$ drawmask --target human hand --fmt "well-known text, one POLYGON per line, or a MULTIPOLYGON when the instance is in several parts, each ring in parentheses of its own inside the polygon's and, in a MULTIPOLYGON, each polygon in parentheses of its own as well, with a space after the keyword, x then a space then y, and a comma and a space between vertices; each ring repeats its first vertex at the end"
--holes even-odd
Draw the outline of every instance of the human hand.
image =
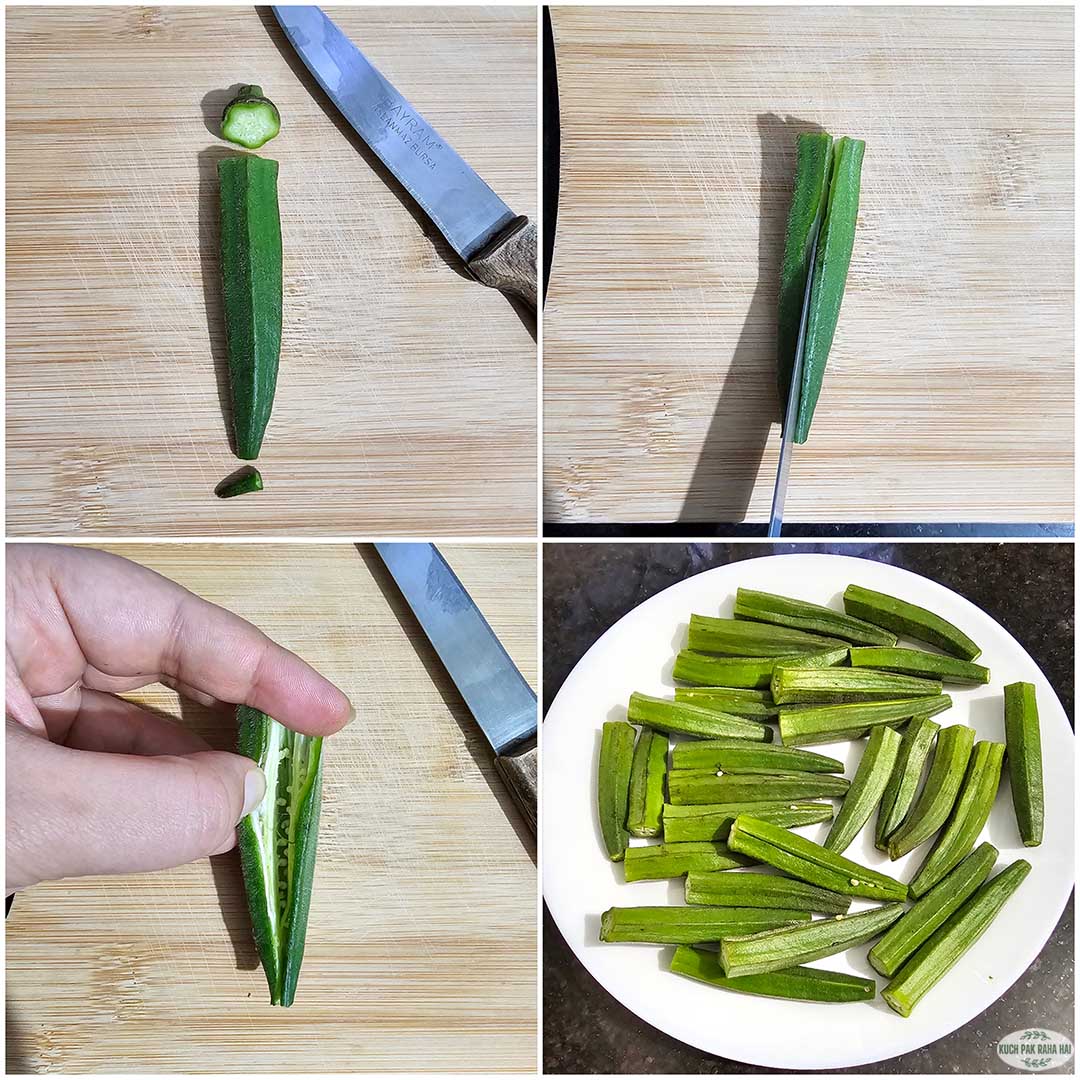
POLYGON ((7 892, 64 876, 156 870, 229 850, 235 843, 235 824, 263 798, 266 778, 250 758, 213 750, 196 734, 115 695, 159 681, 203 705, 247 703, 299 733, 330 735, 351 719, 352 707, 344 694, 307 664, 237 616, 198 597, 156 573, 120 557, 87 548, 38 545, 7 546, 7 870, 7 892))

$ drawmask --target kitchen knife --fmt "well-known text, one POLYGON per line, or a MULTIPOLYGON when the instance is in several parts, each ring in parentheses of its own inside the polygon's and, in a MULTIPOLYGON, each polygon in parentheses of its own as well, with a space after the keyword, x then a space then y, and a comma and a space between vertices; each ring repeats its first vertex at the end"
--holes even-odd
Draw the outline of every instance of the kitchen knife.
POLYGON ((483 284, 518 296, 535 311, 537 288, 537 242, 535 225, 512 211, 317 6, 273 6, 273 11, 293 48, 342 115, 436 225, 459 256, 472 276, 483 284))
POLYGON ((375 543, 375 547, 495 753, 495 766, 535 835, 537 796, 537 699, 462 584, 434 545, 427 543, 375 543))
POLYGON ((809 305, 814 275, 817 247, 826 199, 823 195, 812 230, 812 243, 806 284, 804 294, 791 378, 782 426, 780 451, 767 535, 771 538, 780 537, 789 475, 794 433, 800 395, 809 305))

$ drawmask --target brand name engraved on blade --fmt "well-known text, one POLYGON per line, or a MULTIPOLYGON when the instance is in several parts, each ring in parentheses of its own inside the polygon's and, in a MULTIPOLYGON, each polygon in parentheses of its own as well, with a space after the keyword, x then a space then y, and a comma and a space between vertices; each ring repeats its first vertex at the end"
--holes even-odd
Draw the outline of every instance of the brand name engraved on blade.
POLYGON ((387 97, 383 97, 376 103, 375 110, 387 130, 399 137, 402 141, 422 163, 432 171, 436 170, 437 162, 427 151, 437 152, 443 149, 443 145, 428 127, 402 105, 387 97))

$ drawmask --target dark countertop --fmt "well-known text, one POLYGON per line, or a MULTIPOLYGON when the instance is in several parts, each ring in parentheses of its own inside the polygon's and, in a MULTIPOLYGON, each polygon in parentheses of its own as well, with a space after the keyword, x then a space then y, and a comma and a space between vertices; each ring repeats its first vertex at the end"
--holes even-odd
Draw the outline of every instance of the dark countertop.
MULTIPOLYGON (((1072 543, 862 543, 736 544, 561 543, 544 545, 543 683, 545 712, 570 671, 596 639, 628 611, 673 583, 717 565, 765 555, 797 551, 846 554, 894 564, 923 575, 959 592, 1000 622, 1030 653, 1056 690, 1071 721, 1073 716, 1074 559, 1072 543)), ((624 1008, 596 983, 576 959, 544 909, 544 1070, 551 1073, 755 1073, 774 1071, 708 1055, 659 1032, 624 1008)), ((1027 1026, 1045 1027, 1073 1037, 1073 903, 1071 899, 1045 949, 1031 967, 993 1006, 966 1026, 916 1052, 871 1065, 836 1071, 859 1073, 1014 1073, 996 1057, 995 1046, 1000 1037, 1027 1026)), ((1047 1072, 1072 1073, 1074 1062, 1047 1072)))

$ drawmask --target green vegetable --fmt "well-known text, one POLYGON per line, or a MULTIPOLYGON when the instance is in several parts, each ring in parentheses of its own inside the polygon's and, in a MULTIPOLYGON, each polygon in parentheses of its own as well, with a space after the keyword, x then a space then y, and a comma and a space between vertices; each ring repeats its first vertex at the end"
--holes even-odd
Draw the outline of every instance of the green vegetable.
POLYGON ((724 935, 720 948, 721 966, 728 977, 735 977, 782 970, 834 954, 867 941, 881 933, 903 914, 903 903, 892 903, 849 915, 838 915, 804 924, 780 927, 739 936, 724 935))
POLYGON ((922 697, 941 694, 941 682, 849 667, 807 668, 789 668, 779 664, 773 671, 771 689, 774 700, 780 706, 797 703, 862 702, 874 700, 893 700, 908 697, 922 697))
POLYGON ((858 864, 805 838, 767 821, 741 813, 729 829, 728 844, 730 849, 772 866, 790 876, 841 894, 880 900, 903 900, 908 898, 908 887, 897 880, 858 864))
POLYGON ((767 691, 721 687, 677 687, 675 691, 675 701, 724 712, 729 714, 762 721, 775 717, 780 709, 772 702, 771 694, 767 691))
POLYGON ((772 741, 772 729, 757 722, 688 704, 633 692, 629 700, 627 714, 630 722, 644 724, 662 732, 687 735, 698 738, 736 738, 761 742, 772 741))
POLYGON ((238 710, 238 753, 259 763, 267 780, 264 799, 237 827, 240 858, 254 936, 274 1005, 290 1006, 294 1000, 303 957, 316 856, 321 799, 321 738, 293 732, 259 711, 242 705, 238 710))
POLYGON ((663 813, 664 839, 666 843, 712 840, 722 840, 727 837, 734 821, 741 813, 753 814, 757 819, 788 827, 797 827, 831 820, 834 811, 830 804, 815 802, 787 803, 757 802, 700 806, 677 806, 666 803, 663 813))
POLYGON ((847 612, 907 637, 929 643, 962 660, 975 661, 981 654, 981 648, 950 622, 928 610, 892 596, 850 584, 844 594, 844 605, 847 612))
POLYGON ((844 852, 879 804, 895 764, 902 740, 900 734, 888 727, 876 727, 870 734, 855 775, 823 846, 830 851, 844 852))
POLYGON ((887 977, 893 976, 910 956, 942 925, 987 878, 998 856, 998 850, 985 841, 900 918, 875 945, 869 954, 869 961, 876 971, 887 977))
POLYGON ((899 826, 908 812, 914 799, 925 762, 940 727, 927 716, 914 717, 903 735, 894 767, 884 792, 878 814, 875 842, 876 848, 887 851, 887 839, 899 826))
POLYGON ((705 653, 716 653, 738 657, 770 657, 847 648, 847 643, 836 638, 811 634, 781 626, 691 614, 689 624, 688 649, 705 653))
POLYGON ((991 674, 987 667, 950 656, 946 656, 917 649, 901 648, 866 647, 850 649, 850 662, 852 667, 883 670, 907 675, 934 678, 946 683, 973 684, 987 684, 991 674))
POLYGON ((671 771, 668 777, 668 791, 670 803, 676 805, 698 805, 758 801, 781 802, 843 796, 849 787, 848 781, 841 777, 819 774, 767 775, 729 775, 719 776, 698 770, 671 771))
MULTIPOLYGON (((779 624, 812 633, 823 634, 857 644, 882 645, 895 645, 896 637, 884 629, 831 608, 773 594, 739 587, 734 610, 736 618, 779 624)), ((801 306, 802 293, 798 299, 801 306)), ((796 311, 796 326, 799 312, 796 311)))
POLYGON ((947 973, 982 935, 1030 871, 1030 863, 1019 859, 993 878, 981 885, 965 904, 949 917, 904 965, 882 993, 883 998, 899 1015, 907 1017, 921 998, 947 973))
POLYGON ((215 492, 219 498, 225 499, 263 490, 263 481, 258 469, 251 467, 246 467, 228 477, 219 484, 215 492))
POLYGON ((276 136, 280 130, 280 115, 272 101, 263 94, 261 87, 254 85, 241 86, 236 96, 228 103, 223 113, 221 132, 224 139, 249 149, 257 149, 276 136))
POLYGON ((624 875, 627 882, 679 877, 691 871, 718 871, 755 864, 753 860, 729 851, 726 844, 721 842, 704 841, 700 842, 672 843, 627 847, 624 861, 624 875))
POLYGON ((873 980, 851 975, 802 966, 798 966, 769 973, 731 978, 726 977, 715 952, 681 945, 676 948, 670 964, 670 971, 722 988, 747 994, 801 1001, 836 1003, 873 999, 876 987, 873 980))
POLYGON ((713 872, 693 872, 688 873, 685 889, 685 899, 688 904, 713 905, 722 907, 751 908, 763 907, 835 914, 848 912, 851 904, 850 897, 798 881, 757 872, 732 873, 727 871, 713 872))
POLYGON ((628 845, 628 833, 626 825, 628 814, 630 777, 634 752, 635 729, 631 725, 616 721, 608 721, 603 724, 598 771, 598 812, 602 836, 609 858, 613 861, 621 861, 628 845))
POLYGON ((1004 691, 1005 713, 1005 727, 1014 811, 1019 832, 1025 846, 1038 846, 1042 842, 1044 823, 1044 794, 1040 728, 1035 687, 1032 683, 1018 682, 1006 686, 1004 691))
POLYGON ((815 666, 829 666, 844 662, 849 650, 845 648, 798 656, 756 658, 748 657, 732 658, 711 656, 690 650, 683 650, 678 653, 674 664, 673 677, 678 680, 706 686, 721 685, 739 688, 767 688, 770 684, 773 668, 782 661, 786 667, 801 666, 802 662, 810 661, 815 666))
POLYGON ((789 708, 782 708, 779 722, 782 741, 787 746, 798 746, 855 739, 877 726, 898 724, 918 715, 932 716, 950 707, 953 702, 948 694, 935 696, 866 703, 847 703, 789 708))
POLYGON ((662 830, 661 818, 664 801, 664 782, 667 769, 667 758, 668 744, 667 738, 643 727, 639 736, 632 761, 629 787, 627 825, 628 832, 634 837, 651 837, 659 835, 662 830))
POLYGON ((997 794, 1006 746, 1001 743, 981 741, 976 743, 971 753, 967 771, 949 821, 910 884, 913 894, 920 897, 945 877, 974 847, 977 839, 987 821, 997 794))
POLYGON ((222 277, 236 451, 240 459, 257 459, 272 409, 278 372, 282 322, 282 246, 277 194, 278 162, 267 159, 243 155, 218 161, 221 207, 221 243, 222 277))
POLYGON ((638 942, 658 944, 696 944, 718 941, 728 934, 743 934, 809 920, 810 916, 807 912, 765 909, 702 908, 698 907, 653 906, 649 907, 613 907, 602 913, 599 939, 604 942, 638 942))
POLYGON ((940 730, 928 776, 917 800, 899 828, 888 838, 889 857, 894 860, 909 852, 931 837, 943 825, 951 810, 964 777, 967 764, 974 742, 974 730, 964 725, 953 725, 940 730))
POLYGON ((788 217, 778 296, 777 371, 779 397, 782 411, 789 398, 807 282, 813 268, 815 238, 819 236, 826 214, 829 184, 832 168, 832 136, 826 133, 800 133, 796 143, 796 167, 792 198, 788 217))
POLYGON ((784 772, 841 773, 844 765, 839 761, 813 752, 783 747, 777 744, 749 745, 744 741, 731 739, 691 741, 676 744, 672 754, 672 766, 676 770, 699 769, 729 773, 770 774, 784 772))
POLYGON ((865 147, 865 141, 843 137, 834 142, 826 211, 818 239, 805 334, 802 377, 797 420, 793 441, 798 444, 804 444, 808 437, 838 319, 853 248, 858 211, 861 168, 865 147))

